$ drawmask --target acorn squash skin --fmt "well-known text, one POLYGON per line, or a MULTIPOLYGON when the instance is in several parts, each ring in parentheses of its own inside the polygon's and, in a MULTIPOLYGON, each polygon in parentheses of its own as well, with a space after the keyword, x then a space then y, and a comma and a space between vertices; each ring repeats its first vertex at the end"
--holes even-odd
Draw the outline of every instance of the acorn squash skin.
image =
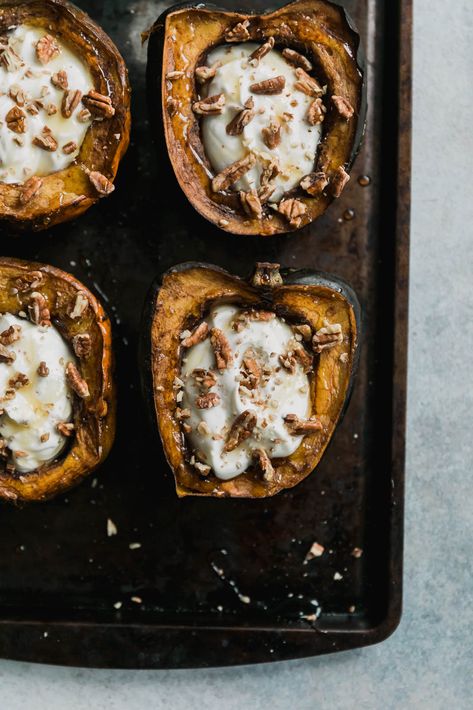
POLYGON ((113 117, 92 123, 87 132, 77 158, 66 168, 42 177, 43 185, 37 194, 23 206, 20 202, 21 185, 0 183, 0 226, 18 231, 39 230, 76 218, 99 200, 101 196, 89 180, 87 171, 97 171, 113 183, 121 159, 128 148, 131 122, 130 105, 130 90, 127 71, 124 61, 114 43, 96 23, 84 12, 66 0, 3 0, 0 7, 0 35, 7 29, 24 23, 47 28, 62 41, 73 49, 87 64, 93 77, 95 90, 111 98, 115 113, 113 117))
POLYGON ((79 333, 87 333, 91 340, 90 354, 86 357, 77 357, 77 367, 82 377, 88 384, 90 395, 82 400, 74 394, 73 419, 75 430, 70 442, 55 460, 29 473, 8 472, 4 464, 0 469, 0 499, 17 504, 47 500, 73 487, 97 468, 106 458, 112 446, 115 434, 115 416, 116 412, 115 387, 112 376, 113 365, 111 324, 100 303, 88 289, 71 275, 52 266, 10 258, 0 258, 0 313, 9 312, 16 315, 21 311, 26 311, 32 291, 28 289, 15 294, 18 280, 33 271, 42 273, 42 281, 34 290, 46 297, 52 322, 70 346, 73 336, 79 333), (82 315, 72 318, 69 314, 75 305, 78 293, 85 297, 87 304, 82 315))
POLYGON ((224 10, 209 4, 183 3, 167 9, 143 37, 149 39, 147 71, 148 100, 160 161, 162 157, 161 145, 166 142, 168 156, 179 185, 194 208, 203 216, 221 229, 233 234, 267 236, 295 231, 309 224, 322 215, 334 199, 331 189, 337 170, 342 167, 349 173, 361 146, 366 120, 366 82, 364 74, 365 61, 357 32, 345 9, 329 0, 296 0, 272 12, 261 14, 224 10), (192 111, 192 103, 197 99, 198 89, 194 75, 195 68, 204 62, 206 55, 211 48, 225 43, 223 32, 248 19, 250 41, 262 42, 270 36, 274 36, 277 49, 286 46, 298 50, 314 62, 316 76, 329 87, 327 97, 337 93, 350 100, 356 114, 347 122, 330 106, 323 125, 323 135, 314 167, 315 172, 321 170, 326 174, 330 185, 316 197, 312 197, 300 188, 287 193, 287 197, 295 197, 306 205, 307 211, 298 224, 292 224, 282 215, 267 206, 263 219, 248 216, 242 210, 237 193, 230 191, 214 193, 211 186, 213 171, 202 144, 199 119, 192 111), (170 95, 180 103, 176 115, 169 115, 166 102, 170 95), (186 72, 185 78, 170 82, 165 75, 175 70, 186 72), (185 64, 178 49, 186 42, 185 64), (172 33, 179 38, 173 45, 169 38, 172 33), (305 23, 299 21, 303 16, 305 23))
POLYGON ((150 409, 153 428, 158 429, 166 459, 174 474, 177 496, 265 498, 297 485, 312 472, 319 462, 348 404, 358 363, 361 311, 356 295, 345 282, 327 274, 309 270, 281 270, 282 284, 254 286, 254 278, 250 283, 216 266, 190 261, 170 269, 152 285, 143 314, 142 337, 142 376, 144 396, 150 409), (279 477, 273 482, 264 481, 261 472, 251 468, 230 481, 219 480, 213 473, 203 479, 187 461, 189 454, 179 421, 175 417, 176 404, 174 378, 179 376, 181 359, 180 333, 195 326, 216 302, 230 302, 241 306, 273 310, 289 322, 310 324, 314 332, 323 325, 325 318, 342 324, 344 338, 342 343, 316 357, 311 382, 313 412, 323 421, 323 430, 305 436, 301 445, 291 457, 272 460, 279 477))

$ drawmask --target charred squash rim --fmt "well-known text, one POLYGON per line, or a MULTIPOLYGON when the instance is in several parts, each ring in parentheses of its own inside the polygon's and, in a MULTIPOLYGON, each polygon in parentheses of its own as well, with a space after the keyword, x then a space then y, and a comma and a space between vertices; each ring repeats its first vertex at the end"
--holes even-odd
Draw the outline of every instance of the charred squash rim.
POLYGON ((79 372, 89 386, 90 396, 82 400, 74 395, 73 419, 75 431, 70 444, 56 459, 29 473, 23 474, 9 474, 4 467, 0 471, 0 499, 15 503, 46 500, 74 486, 95 469, 105 460, 113 443, 115 431, 115 388, 112 376, 112 351, 111 324, 100 303, 88 289, 71 275, 52 266, 10 258, 0 258, 0 313, 9 312, 16 315, 25 310, 31 297, 31 290, 16 293, 18 280, 35 270, 43 274, 42 283, 33 289, 47 298, 51 316, 51 321, 73 349, 71 342, 74 335, 87 332, 91 338, 91 354, 86 358, 77 359, 79 372), (86 297, 87 305, 83 315, 72 319, 68 314, 74 306, 79 293, 86 297))
POLYGON ((96 23, 85 13, 65 0, 3 0, 0 9, 0 34, 16 26, 23 24, 46 28, 74 51, 86 62, 93 77, 95 90, 111 98, 115 113, 112 118, 93 122, 87 131, 77 159, 64 169, 42 177, 43 183, 38 193, 23 207, 20 202, 21 185, 0 183, 0 221, 13 228, 39 230, 77 217, 99 200, 101 196, 88 178, 88 171, 97 171, 113 183, 121 159, 128 148, 131 122, 130 107, 130 90, 127 71, 124 61, 114 43, 96 23))
POLYGON ((318 464, 348 403, 358 362, 361 311, 354 291, 344 281, 323 273, 309 270, 282 270, 283 285, 257 287, 217 266, 189 261, 172 268, 152 285, 143 316, 143 334, 142 351, 144 395, 148 402, 154 426, 158 428, 165 456, 174 476, 178 496, 202 496, 264 498, 296 485, 309 475, 318 464), (260 472, 250 469, 230 481, 221 481, 213 474, 203 479, 186 460, 188 453, 181 426, 175 415, 177 404, 175 399, 174 378, 179 377, 181 364, 180 333, 197 325, 215 302, 231 302, 242 306, 272 310, 291 321, 310 324, 314 331, 323 326, 324 316, 328 314, 331 322, 341 322, 344 334, 344 342, 322 353, 315 364, 311 387, 315 413, 324 422, 323 430, 306 436, 301 445, 293 455, 284 459, 274 459, 273 464, 281 475, 281 480, 270 483, 264 481, 260 472), (319 385, 322 381, 335 383, 329 392, 319 385), (339 360, 342 352, 347 353, 346 362, 339 360))
POLYGON ((334 198, 331 185, 339 167, 349 172, 360 147, 365 127, 366 109, 366 82, 364 76, 364 59, 358 35, 350 18, 342 7, 328 0, 297 0, 268 14, 255 14, 223 10, 212 5, 189 3, 172 6, 161 15, 146 35, 149 39, 147 74, 148 78, 148 98, 157 133, 164 133, 170 160, 179 184, 193 206, 200 214, 220 228, 234 234, 248 234, 266 236, 293 231, 307 225, 323 214, 334 198), (202 143, 199 118, 192 112, 192 103, 198 98, 194 73, 211 49, 225 43, 224 32, 249 19, 249 40, 261 43, 271 35, 276 39, 276 48, 286 46, 298 50, 314 61, 320 81, 328 86, 327 96, 341 95, 348 99, 356 113, 348 122, 329 106, 323 126, 323 134, 314 170, 326 173, 330 185, 318 197, 311 197, 301 189, 287 193, 287 197, 296 197, 306 205, 307 211, 298 224, 291 224, 285 217, 268 207, 263 220, 249 217, 242 212, 237 193, 231 191, 214 193, 211 186, 213 172, 202 143), (186 53, 177 52, 190 27, 194 29, 192 43, 186 42, 186 53), (170 82, 165 79, 169 71, 185 71, 185 77, 170 82), (178 101, 178 110, 172 116, 167 109, 169 95, 178 101), (173 50, 172 33, 176 38, 177 51, 173 50), (314 38, 307 36, 310 31, 314 31, 314 38), (305 24, 298 22, 303 17, 305 24))

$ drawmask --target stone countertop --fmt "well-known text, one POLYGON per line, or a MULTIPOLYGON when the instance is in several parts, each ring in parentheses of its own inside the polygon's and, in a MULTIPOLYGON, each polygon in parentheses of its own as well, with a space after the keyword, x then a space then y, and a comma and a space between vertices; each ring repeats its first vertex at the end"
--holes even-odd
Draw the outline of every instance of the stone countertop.
POLYGON ((471 639, 473 612, 471 541, 473 537, 472 477, 473 443, 470 421, 473 399, 471 352, 473 341, 473 250, 473 204, 470 175, 473 165, 473 141, 470 120, 473 110, 471 33, 473 29, 473 3, 469 0, 447 3, 442 0, 415 0, 413 180, 408 424, 404 614, 399 628, 390 639, 378 646, 332 656, 251 667, 189 671, 105 671, 57 668, 0 660, 0 706, 6 710, 89 710, 187 709, 193 707, 264 710, 352 709, 374 710, 470 708, 473 696, 473 645, 471 639))

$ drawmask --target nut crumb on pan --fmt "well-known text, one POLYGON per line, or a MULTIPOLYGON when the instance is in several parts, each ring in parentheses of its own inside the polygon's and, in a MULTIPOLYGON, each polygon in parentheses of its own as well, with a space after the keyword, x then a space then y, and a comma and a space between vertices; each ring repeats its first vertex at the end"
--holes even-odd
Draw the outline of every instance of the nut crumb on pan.
POLYGON ((325 550, 324 546, 317 542, 314 542, 311 546, 304 559, 303 564, 306 564, 313 559, 322 556, 325 550))
POLYGON ((363 554, 363 552, 362 548, 356 547, 355 546, 351 552, 351 555, 356 558, 360 558, 363 554))
POLYGON ((117 527, 111 518, 109 518, 108 517, 106 526, 107 536, 110 537, 117 535, 118 531, 117 527))

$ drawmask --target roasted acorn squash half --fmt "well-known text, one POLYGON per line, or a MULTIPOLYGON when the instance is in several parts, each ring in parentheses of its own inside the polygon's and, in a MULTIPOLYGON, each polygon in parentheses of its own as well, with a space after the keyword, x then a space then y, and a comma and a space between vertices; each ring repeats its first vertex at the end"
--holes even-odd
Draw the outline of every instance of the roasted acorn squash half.
MULTIPOLYGON (((73 353, 76 364, 71 370, 72 414, 71 424, 66 426, 67 443, 55 459, 27 473, 21 473, 13 467, 3 440, 0 454, 0 499, 16 503, 46 500, 74 486, 95 469, 105 460, 113 443, 115 431, 115 391, 112 375, 112 346, 110 322, 101 305, 91 292, 71 275, 51 266, 9 258, 0 258, 0 314, 11 314, 48 330, 53 325, 73 353)), ((8 354, 13 330, 0 333, 0 362, 8 362, 8 354)), ((48 352, 44 352, 43 372, 36 371, 44 377, 48 376, 48 352)), ((64 366, 69 373, 70 363, 63 362, 64 366)), ((15 360, 8 366, 15 369, 15 360)), ((1 397, 9 396, 2 392, 1 397)))
MULTIPOLYGON (((264 498, 296 485, 311 473, 320 460, 346 407, 357 367, 360 320, 360 308, 354 292, 343 282, 333 277, 308 270, 285 270, 280 273, 278 264, 258 264, 251 279, 243 280, 215 266, 198 263, 185 263, 171 269, 153 286, 143 319, 143 333, 147 332, 144 348, 145 371, 144 387, 162 443, 166 458, 173 472, 178 496, 208 496, 264 498), (184 337, 198 342, 205 317, 216 304, 231 304, 264 320, 270 312, 304 335, 304 358, 309 358, 309 425, 299 446, 290 456, 268 460, 257 456, 249 468, 229 480, 223 480, 205 466, 205 458, 197 462, 199 455, 189 441, 182 401, 182 365, 190 355, 184 337)), ((213 374, 219 369, 217 347, 212 340, 216 361, 213 374)), ((212 371, 194 370, 193 374, 198 372, 212 375, 212 371)), ((213 338, 214 330, 203 336, 213 338)))
MULTIPOLYGON (((6 95, 15 101, 16 122, 10 123, 13 133, 6 131, 6 140, 16 139, 22 150, 31 144, 31 137, 25 134, 25 124, 40 118, 45 128, 34 137, 33 143, 46 151, 72 152, 72 162, 58 170, 45 172, 28 170, 23 178, 15 182, 0 179, 0 223, 19 229, 42 229, 77 217, 100 199, 114 190, 113 182, 121 159, 129 144, 130 122, 130 91, 126 66, 116 46, 100 27, 85 13, 65 0, 3 0, 0 7, 0 66, 6 72, 15 71, 15 67, 22 59, 9 44, 11 33, 22 26, 41 29, 44 34, 36 44, 35 71, 24 62, 27 77, 41 74, 41 65, 46 72, 57 57, 60 65, 62 46, 80 59, 91 75, 92 83, 86 93, 80 92, 65 72, 60 71, 43 79, 45 95, 29 95, 18 85, 6 95), (54 121, 58 117, 89 124, 81 145, 63 141, 48 126, 50 112, 54 121), (48 88, 58 92, 59 99, 51 104, 48 98, 48 88)), ((2 122, 13 116, 10 104, 4 108, 8 116, 0 116, 2 122)))
MULTIPOLYGON (((359 38, 343 8, 327 0, 297 0, 269 14, 250 14, 221 10, 205 3, 178 5, 166 10, 146 35, 149 39, 147 67, 149 102, 157 133, 164 133, 170 160, 179 184, 194 208, 207 219, 222 229, 235 234, 269 235, 296 230, 312 222, 325 211, 334 198, 339 197, 349 178, 349 171, 360 146, 365 124, 366 95, 359 38), (282 52, 294 71, 299 72, 301 90, 313 98, 305 120, 313 124, 321 124, 321 136, 314 156, 309 156, 310 169, 276 202, 268 203, 268 179, 274 179, 271 165, 264 165, 263 173, 250 191, 244 192, 236 179, 249 168, 247 164, 232 163, 230 175, 216 172, 206 152, 202 128, 206 115, 222 112, 221 99, 207 87, 213 76, 206 65, 209 52, 222 45, 234 46, 246 42, 258 43, 262 55, 273 49, 282 52)), ((250 88, 250 104, 245 103, 246 92, 233 119, 226 132, 232 136, 247 131, 256 110, 253 100, 258 93, 278 94, 274 87, 250 88)), ((286 112, 277 117, 279 137, 286 135, 284 121, 290 121, 292 108, 289 104, 286 112)), ((274 152, 271 136, 264 136, 264 142, 270 155, 274 152)), ((252 137, 242 160, 252 159, 252 137)), ((254 66, 261 60, 256 56, 254 66)))

